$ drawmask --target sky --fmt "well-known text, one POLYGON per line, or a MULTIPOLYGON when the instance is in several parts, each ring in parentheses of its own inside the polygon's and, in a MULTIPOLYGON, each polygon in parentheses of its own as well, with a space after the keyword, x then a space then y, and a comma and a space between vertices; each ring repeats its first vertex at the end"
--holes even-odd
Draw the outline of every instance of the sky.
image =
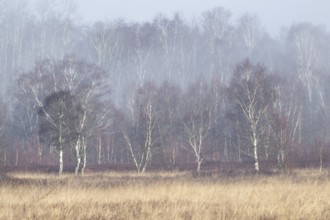
POLYGON ((138 22, 151 21, 157 14, 163 14, 171 17, 174 13, 179 12, 184 18, 189 19, 198 18, 205 11, 219 6, 229 10, 232 14, 232 22, 236 22, 239 16, 245 13, 249 13, 258 15, 262 25, 270 34, 274 35, 278 34, 281 28, 290 26, 292 24, 307 21, 317 25, 323 25, 330 31, 330 0, 78 0, 78 11, 84 23, 92 23, 101 20, 112 20, 122 18, 129 22, 138 22))

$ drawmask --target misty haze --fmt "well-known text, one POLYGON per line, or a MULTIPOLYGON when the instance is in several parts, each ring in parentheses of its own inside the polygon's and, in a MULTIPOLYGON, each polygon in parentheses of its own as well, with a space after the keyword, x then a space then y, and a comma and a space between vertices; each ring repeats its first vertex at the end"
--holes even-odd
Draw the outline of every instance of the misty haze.
POLYGON ((91 1, 59 0, 0 0, 0 219, 330 219, 330 42, 328 4, 317 1, 311 3, 294 0, 289 2, 241 1, 224 2, 210 0, 202 1, 160 2, 148 0, 119 2, 100 0, 91 1))

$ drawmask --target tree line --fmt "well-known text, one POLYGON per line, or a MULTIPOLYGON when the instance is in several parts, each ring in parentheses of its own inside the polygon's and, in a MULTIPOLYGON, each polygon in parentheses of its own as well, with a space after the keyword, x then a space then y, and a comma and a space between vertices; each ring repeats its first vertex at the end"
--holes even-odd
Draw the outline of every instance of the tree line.
POLYGON ((234 22, 229 11, 220 7, 209 10, 202 14, 198 20, 190 21, 177 14, 170 18, 160 15, 150 22, 142 23, 129 23, 122 20, 100 22, 90 25, 80 24, 74 11, 75 1, 2 1, 0 5, 1 17, 0 61, 2 109, 0 116, 1 154, 2 164, 8 166, 58 165, 60 174, 65 167, 74 167, 75 173, 83 172, 88 164, 106 164, 135 167, 138 172, 143 172, 150 167, 167 168, 183 167, 193 165, 198 172, 206 164, 213 162, 234 163, 248 163, 254 170, 259 171, 270 165, 283 169, 293 164, 301 166, 316 165, 322 168, 327 162, 329 151, 329 89, 329 34, 323 27, 307 23, 300 23, 284 29, 277 38, 272 37, 263 29, 256 15, 245 14, 234 22))

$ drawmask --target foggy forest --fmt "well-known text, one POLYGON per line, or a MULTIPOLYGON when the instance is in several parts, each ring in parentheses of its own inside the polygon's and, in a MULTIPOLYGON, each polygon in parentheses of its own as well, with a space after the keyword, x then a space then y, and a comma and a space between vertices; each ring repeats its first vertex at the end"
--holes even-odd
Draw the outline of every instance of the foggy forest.
POLYGON ((320 170, 329 163, 330 143, 330 34, 324 27, 306 22, 284 27, 276 37, 266 32, 257 16, 252 14, 243 14, 237 19, 233 19, 231 12, 220 6, 204 12, 196 19, 186 19, 178 13, 171 16, 158 15, 152 21, 141 23, 127 22, 122 19, 95 22, 90 25, 80 24, 73 1, 26 1, 16 0, 12 1, 0 1, 0 73, 1 77, 0 146, 1 167, 16 167, 21 169, 47 167, 55 172, 83 173, 89 167, 106 167, 110 169, 129 169, 137 171, 183 169, 200 171, 208 167, 233 165, 257 171, 272 169, 287 169, 291 167, 315 167, 320 170))

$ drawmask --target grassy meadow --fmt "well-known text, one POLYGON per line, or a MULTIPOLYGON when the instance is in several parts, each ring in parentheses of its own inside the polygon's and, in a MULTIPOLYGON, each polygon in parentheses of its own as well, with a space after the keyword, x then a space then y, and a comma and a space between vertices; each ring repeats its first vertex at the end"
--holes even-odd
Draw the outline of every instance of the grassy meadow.
POLYGON ((330 219, 330 177, 327 173, 314 170, 296 170, 289 174, 265 175, 249 175, 225 176, 218 173, 210 173, 201 177, 197 177, 189 172, 161 172, 138 174, 131 172, 113 172, 91 173, 76 177, 71 174, 66 174, 61 177, 52 174, 12 172, 0 175, 0 219, 124 219, 239 219, 330 219))

